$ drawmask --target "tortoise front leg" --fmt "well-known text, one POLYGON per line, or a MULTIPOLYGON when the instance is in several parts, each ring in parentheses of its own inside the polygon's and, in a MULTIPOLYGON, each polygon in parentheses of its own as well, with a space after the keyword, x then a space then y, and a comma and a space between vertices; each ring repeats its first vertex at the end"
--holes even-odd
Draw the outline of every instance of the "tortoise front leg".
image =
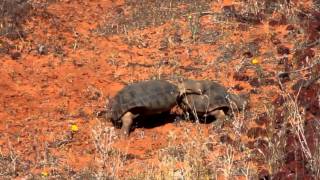
POLYGON ((128 112, 124 114, 121 119, 122 123, 121 131, 121 135, 123 138, 127 138, 129 135, 129 131, 130 133, 131 126, 133 122, 134 116, 135 118, 134 114, 130 113, 132 112, 128 112))
POLYGON ((223 110, 215 110, 209 113, 210 115, 215 117, 216 121, 216 126, 219 128, 217 129, 221 129, 223 127, 224 121, 226 117, 226 116, 223 110))

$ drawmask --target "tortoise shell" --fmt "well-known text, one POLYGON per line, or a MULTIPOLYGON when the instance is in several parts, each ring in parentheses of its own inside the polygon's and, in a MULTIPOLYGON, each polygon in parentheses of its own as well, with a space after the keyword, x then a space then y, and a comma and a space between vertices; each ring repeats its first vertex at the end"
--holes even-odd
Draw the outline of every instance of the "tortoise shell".
POLYGON ((117 123, 121 123, 121 118, 125 113, 129 111, 137 115, 147 115, 156 114, 168 111, 177 104, 178 90, 177 86, 167 81, 163 80, 149 80, 147 81, 139 82, 128 85, 118 92, 112 100, 110 104, 111 110, 109 117, 112 121, 117 123))
POLYGON ((193 84, 194 83, 198 83, 196 87, 201 89, 200 90, 201 94, 200 94, 193 92, 187 93, 183 95, 182 94, 181 101, 180 105, 183 110, 188 111, 196 111, 198 115, 203 116, 201 115, 206 115, 210 112, 219 109, 223 109, 227 114, 230 108, 230 104, 228 98, 230 98, 230 100, 235 102, 235 106, 236 106, 240 109, 242 108, 240 107, 242 103, 238 96, 233 94, 228 93, 227 89, 225 87, 218 83, 214 81, 204 80, 185 80, 187 81, 183 82, 188 84, 189 88, 192 89, 192 87, 190 88, 193 84))

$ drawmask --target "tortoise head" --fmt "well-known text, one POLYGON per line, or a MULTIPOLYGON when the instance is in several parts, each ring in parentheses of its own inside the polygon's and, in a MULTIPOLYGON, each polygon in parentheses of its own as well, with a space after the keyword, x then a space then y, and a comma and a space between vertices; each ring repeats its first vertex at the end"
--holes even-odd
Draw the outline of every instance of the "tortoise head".
POLYGON ((179 94, 181 96, 185 94, 197 94, 201 95, 203 92, 203 87, 202 83, 198 82, 200 81, 192 80, 185 80, 183 81, 178 84, 179 94))

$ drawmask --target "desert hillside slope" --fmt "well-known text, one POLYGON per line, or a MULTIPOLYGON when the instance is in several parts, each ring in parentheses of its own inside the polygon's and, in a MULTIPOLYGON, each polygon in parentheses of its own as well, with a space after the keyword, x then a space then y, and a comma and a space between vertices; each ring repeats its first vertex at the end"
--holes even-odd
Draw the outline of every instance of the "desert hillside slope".
POLYGON ((0 179, 318 179, 320 175, 320 80, 320 0, 312 0, 165 0, 1 0, 0 5, 0 179), (173 118, 150 119, 149 123, 137 125, 128 139, 119 139, 118 130, 104 116, 106 103, 124 86, 131 83, 151 79, 165 79, 175 83, 182 78, 217 80, 233 93, 246 95, 249 101, 247 109, 242 112, 234 111, 233 116, 226 120, 222 128, 218 128, 215 123, 203 123, 195 122, 186 117, 179 108, 173 108, 173 118))

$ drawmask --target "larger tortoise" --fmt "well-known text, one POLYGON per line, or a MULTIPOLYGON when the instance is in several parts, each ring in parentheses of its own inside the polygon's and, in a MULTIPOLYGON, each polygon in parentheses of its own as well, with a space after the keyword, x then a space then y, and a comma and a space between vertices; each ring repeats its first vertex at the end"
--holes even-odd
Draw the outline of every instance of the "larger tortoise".
POLYGON ((219 121, 223 120, 227 114, 229 114, 232 108, 237 108, 240 110, 242 110, 246 104, 246 101, 241 97, 237 95, 229 93, 225 87, 218 83, 214 81, 206 80, 193 80, 189 79, 184 81, 179 84, 180 94, 180 101, 179 106, 186 112, 191 112, 194 116, 198 117, 203 117, 212 116, 219 121))
POLYGON ((170 111, 177 103, 177 99, 179 92, 177 86, 167 81, 163 80, 148 80, 131 84, 125 87, 116 94, 109 105, 111 109, 109 113, 107 113, 107 119, 111 119, 115 125, 121 125, 121 134, 123 137, 127 137, 131 128, 134 119, 140 116, 152 115, 170 111))

